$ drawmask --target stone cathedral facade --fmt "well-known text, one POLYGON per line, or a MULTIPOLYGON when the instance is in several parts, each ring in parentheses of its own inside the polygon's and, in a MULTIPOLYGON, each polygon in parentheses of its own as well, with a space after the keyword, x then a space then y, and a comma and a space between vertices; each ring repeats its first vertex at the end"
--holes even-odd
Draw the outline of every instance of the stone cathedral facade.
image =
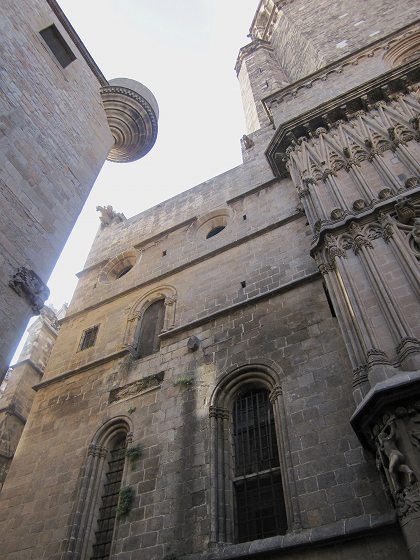
POLYGON ((243 164, 128 220, 108 207, 102 210, 101 225, 41 381, 37 384, 33 407, 0 496, 1 553, 6 560, 33 559, 194 560, 248 558, 304 560, 342 559, 420 559, 420 342, 419 267, 420 249, 419 114, 418 76, 420 35, 415 2, 402 1, 261 0, 250 29, 251 42, 241 50, 236 64, 249 132, 242 138, 243 164))

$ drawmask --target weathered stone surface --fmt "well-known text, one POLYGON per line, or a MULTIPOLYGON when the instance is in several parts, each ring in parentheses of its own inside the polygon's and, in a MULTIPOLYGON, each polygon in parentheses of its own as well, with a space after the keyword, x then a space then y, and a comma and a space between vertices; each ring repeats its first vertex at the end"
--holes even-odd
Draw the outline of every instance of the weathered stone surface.
MULTIPOLYGON (((320 37, 308 2, 279 2, 284 13, 270 32, 271 47, 247 48, 242 54, 240 74, 252 126, 264 125, 243 143, 245 163, 133 218, 115 221, 98 233, 52 355, 0 501, 0 524, 8 560, 32 547, 32 558, 76 557, 71 536, 87 525, 79 516, 79 506, 88 502, 87 516, 100 505, 80 498, 93 494, 96 468, 107 449, 95 439, 114 419, 126 423, 130 448, 139 451, 136 461, 126 461, 122 482, 136 493, 131 512, 116 522, 112 557, 121 560, 138 558, 160 560, 169 555, 211 560, 252 557, 318 560, 363 558, 408 558, 408 552, 372 453, 365 449, 349 423, 355 407, 377 380, 407 368, 405 381, 414 379, 415 338, 411 331, 418 327, 418 309, 413 303, 415 259, 414 217, 395 225, 395 204, 408 177, 394 179, 415 165, 415 123, 406 124, 412 136, 395 145, 402 128, 386 131, 388 143, 357 137, 368 155, 350 163, 353 146, 334 136, 340 157, 329 167, 325 146, 341 123, 326 123, 325 133, 310 129, 304 112, 330 102, 352 89, 389 71, 389 64, 379 56, 354 52, 373 40, 356 17, 380 25, 384 35, 411 21, 410 4, 404 9, 383 1, 374 11, 359 1, 344 6, 324 1, 319 19, 325 27, 320 37), (242 388, 267 382, 279 444, 279 468, 282 476, 288 529, 283 535, 236 544, 231 434, 232 401, 242 388), (361 60, 282 101, 272 111, 280 125, 300 115, 304 135, 288 137, 282 165, 294 150, 304 152, 296 168, 283 166, 292 176, 274 178, 264 152, 277 132, 259 106, 252 107, 252 95, 260 102, 264 70, 279 82, 285 72, 294 80, 337 60, 336 37, 347 25, 349 56, 362 56, 361 60), (147 306, 159 299, 164 301, 165 317, 159 351, 140 359, 133 353, 147 306), (349 176, 351 165, 378 197, 375 204, 353 204, 363 199, 349 176), (81 334, 94 326, 99 327, 95 344, 80 351, 81 334), (271 54, 281 51, 284 68, 277 67, 271 54), (118 277, 121 262, 131 267, 118 277), (315 201, 311 207, 304 201, 310 195, 315 201), (379 197, 389 187, 391 197, 379 197), (207 237, 217 227, 217 235, 207 237)), ((400 101, 383 89, 380 105, 368 98, 363 109, 377 134, 380 119, 391 118, 400 101)), ((402 91, 401 110, 414 106, 414 90, 402 91)), ((89 548, 89 535, 78 538, 89 548)), ((261 3, 262 12, 275 2, 261 3)))

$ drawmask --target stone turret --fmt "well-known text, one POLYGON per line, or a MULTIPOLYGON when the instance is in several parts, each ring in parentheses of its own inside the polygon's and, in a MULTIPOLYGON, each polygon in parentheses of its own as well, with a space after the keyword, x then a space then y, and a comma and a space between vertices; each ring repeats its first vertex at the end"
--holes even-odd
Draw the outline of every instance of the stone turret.
POLYGON ((28 329, 28 337, 23 349, 19 356, 17 363, 10 367, 0 389, 0 491, 3 484, 18 444, 35 396, 33 388, 41 379, 53 346, 58 334, 59 326, 58 320, 64 317, 67 306, 63 306, 58 313, 51 308, 44 305, 41 311, 40 315, 28 329))

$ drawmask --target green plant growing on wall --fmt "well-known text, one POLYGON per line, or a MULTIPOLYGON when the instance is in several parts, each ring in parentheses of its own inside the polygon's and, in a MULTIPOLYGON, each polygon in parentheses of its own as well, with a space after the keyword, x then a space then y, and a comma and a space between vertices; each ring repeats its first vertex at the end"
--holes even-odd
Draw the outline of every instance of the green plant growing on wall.
POLYGON ((121 489, 119 493, 119 499, 117 509, 117 518, 121 519, 127 516, 130 512, 132 508, 135 494, 134 490, 130 485, 121 489))
POLYGON ((128 410, 128 414, 130 414, 130 415, 134 413, 136 411, 136 407, 130 406, 128 410))
POLYGON ((193 378, 189 376, 185 375, 177 378, 173 383, 174 386, 188 387, 192 386, 193 382, 193 378))
POLYGON ((132 468, 136 467, 137 460, 141 458, 142 456, 142 449, 140 445, 136 445, 134 446, 128 447, 125 454, 129 461, 132 468))

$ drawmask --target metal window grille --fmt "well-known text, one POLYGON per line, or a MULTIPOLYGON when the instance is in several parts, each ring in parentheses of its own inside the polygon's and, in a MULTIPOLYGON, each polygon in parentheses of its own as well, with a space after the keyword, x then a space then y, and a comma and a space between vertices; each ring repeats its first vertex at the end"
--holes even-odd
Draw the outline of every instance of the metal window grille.
POLYGON ((68 66, 72 62, 77 58, 72 51, 55 25, 52 25, 40 31, 41 36, 49 48, 56 58, 60 65, 64 68, 68 66))
POLYGON ((113 534, 116 517, 119 495, 121 484, 125 459, 126 443, 125 435, 123 438, 118 438, 115 443, 109 454, 108 468, 101 501, 101 505, 99 509, 98 527, 95 533, 95 542, 93 546, 93 553, 90 560, 108 560, 110 555, 113 534))
POLYGON ((90 347, 94 346, 96 339, 99 327, 98 325, 95 326, 90 328, 84 331, 82 335, 81 340, 79 347, 79 350, 83 350, 90 347))
POLYGON ((238 542, 244 542, 285 533, 287 529, 287 523, 282 484, 274 420, 272 406, 268 397, 268 391, 264 389, 252 389, 242 394, 235 400, 233 413, 234 421, 234 454, 235 458, 234 481, 234 490, 236 506, 236 533, 238 542))

